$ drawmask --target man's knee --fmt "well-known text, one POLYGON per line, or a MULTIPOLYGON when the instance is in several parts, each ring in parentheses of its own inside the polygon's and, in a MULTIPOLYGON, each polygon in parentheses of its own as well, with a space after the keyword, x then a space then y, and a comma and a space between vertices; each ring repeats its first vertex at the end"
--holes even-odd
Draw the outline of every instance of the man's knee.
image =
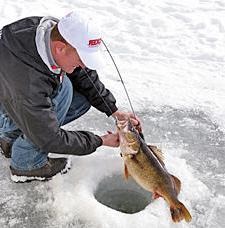
POLYGON ((66 124, 78 118, 84 114, 90 109, 91 105, 87 98, 78 92, 76 91, 75 90, 73 94, 73 98, 71 104, 71 105, 67 113, 65 120, 63 124, 66 124))
POLYGON ((52 102, 54 106, 54 109, 55 111, 59 122, 61 123, 63 122, 68 111, 70 107, 72 101, 73 95, 73 89, 72 84, 67 76, 65 76, 63 82, 60 87, 57 95, 53 98, 52 102))

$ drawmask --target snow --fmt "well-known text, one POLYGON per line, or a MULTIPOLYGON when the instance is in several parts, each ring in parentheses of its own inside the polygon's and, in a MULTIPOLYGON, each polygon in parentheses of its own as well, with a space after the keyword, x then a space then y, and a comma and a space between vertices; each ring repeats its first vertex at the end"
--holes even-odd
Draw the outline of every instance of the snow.
MULTIPOLYGON (((119 150, 101 147, 92 155, 81 157, 73 156, 73 166, 69 173, 57 176, 47 183, 34 182, 23 184, 15 184, 10 181, 9 161, 0 156, 0 181, 0 227, 7 227, 114 227, 144 227, 209 227, 222 228, 225 224, 224 159, 225 137, 225 72, 224 68, 225 58, 225 2, 221 0, 167 0, 141 0, 93 1, 51 0, 47 1, 35 0, 0 0, 0 27, 23 17, 34 15, 51 15, 59 18, 72 10, 78 10, 85 14, 91 14, 101 25, 104 39, 118 66, 132 101, 136 113, 142 120, 146 141, 159 146, 165 154, 167 169, 181 180, 182 186, 179 198, 191 212, 193 219, 189 225, 183 222, 178 225, 172 223, 168 206, 162 199, 157 199, 142 211, 134 214, 126 214, 107 207, 97 202, 94 193, 99 183, 105 178, 122 173, 122 161, 119 155, 119 150)), ((123 110, 131 111, 126 96, 115 69, 106 51, 103 50, 106 61, 104 67, 99 73, 100 77, 105 84, 113 93, 117 99, 118 106, 123 110)), ((115 129, 113 120, 92 109, 86 116, 64 127, 71 130, 76 130, 80 129, 93 131, 97 134, 103 134, 108 130, 115 129)))

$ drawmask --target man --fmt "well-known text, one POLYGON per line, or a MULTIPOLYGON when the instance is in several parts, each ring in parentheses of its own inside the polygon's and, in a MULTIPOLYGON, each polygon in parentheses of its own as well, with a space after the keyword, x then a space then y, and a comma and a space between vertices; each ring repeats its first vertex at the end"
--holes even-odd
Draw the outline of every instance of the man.
POLYGON ((67 171, 67 158, 49 158, 47 153, 85 155, 92 153, 100 146, 118 147, 119 141, 117 132, 99 136, 87 131, 67 131, 59 127, 74 120, 88 111, 91 105, 108 116, 112 115, 120 120, 131 117, 134 124, 139 124, 138 120, 128 113, 118 111, 115 98, 99 79, 96 69, 101 66, 100 61, 99 48, 101 44, 101 38, 99 30, 91 19, 86 19, 80 14, 73 12, 59 20, 52 17, 33 17, 25 18, 3 27, 0 32, 0 144, 4 155, 11 158, 10 170, 12 180, 16 182, 24 182, 30 180, 44 180, 50 178, 60 172, 67 171))

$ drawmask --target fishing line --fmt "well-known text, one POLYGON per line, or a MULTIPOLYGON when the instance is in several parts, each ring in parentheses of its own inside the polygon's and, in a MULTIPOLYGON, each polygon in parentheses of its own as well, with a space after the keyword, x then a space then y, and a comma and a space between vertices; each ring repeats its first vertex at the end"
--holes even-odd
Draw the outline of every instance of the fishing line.
MULTIPOLYGON (((94 83, 91 79, 90 75, 89 74, 85 68, 82 68, 83 72, 84 71, 87 76, 89 80, 92 84, 95 89, 102 100, 111 113, 112 115, 113 111, 112 110, 107 103, 103 97, 100 93, 98 89, 94 83)), ((112 116, 115 120, 116 124, 117 122, 117 118, 113 116, 112 116)))
MULTIPOLYGON (((120 79, 125 91, 126 95, 128 99, 129 104, 135 119, 136 119, 136 115, 132 104, 131 101, 130 97, 127 90, 124 82, 121 75, 119 70, 111 53, 108 48, 106 44, 103 40, 102 38, 101 40, 105 47, 114 65, 116 69, 120 79)), ((143 133, 142 133, 141 129, 140 129, 139 134, 142 139, 145 140, 144 137, 143 133)), ((138 121, 138 126, 135 126, 137 127, 139 126, 140 128, 140 123, 138 121)))
POLYGON ((106 44, 103 40, 102 38, 101 40, 105 47, 115 67, 120 78, 122 84, 124 88, 126 95, 127 96, 130 107, 135 118, 136 118, 136 113, 135 115, 134 109, 132 105, 131 100, 130 98, 124 82, 121 75, 119 70, 115 62, 113 57, 106 44))

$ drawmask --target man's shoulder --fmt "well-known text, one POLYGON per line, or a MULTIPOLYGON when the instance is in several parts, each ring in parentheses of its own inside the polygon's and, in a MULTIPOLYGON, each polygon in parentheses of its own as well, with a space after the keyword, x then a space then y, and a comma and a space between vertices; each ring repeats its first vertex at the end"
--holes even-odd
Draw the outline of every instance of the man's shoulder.
POLYGON ((3 29, 6 28, 10 29, 13 32, 14 31, 26 29, 30 28, 37 27, 40 21, 43 17, 41 16, 29 16, 31 17, 26 17, 13 22, 4 26, 3 29))

